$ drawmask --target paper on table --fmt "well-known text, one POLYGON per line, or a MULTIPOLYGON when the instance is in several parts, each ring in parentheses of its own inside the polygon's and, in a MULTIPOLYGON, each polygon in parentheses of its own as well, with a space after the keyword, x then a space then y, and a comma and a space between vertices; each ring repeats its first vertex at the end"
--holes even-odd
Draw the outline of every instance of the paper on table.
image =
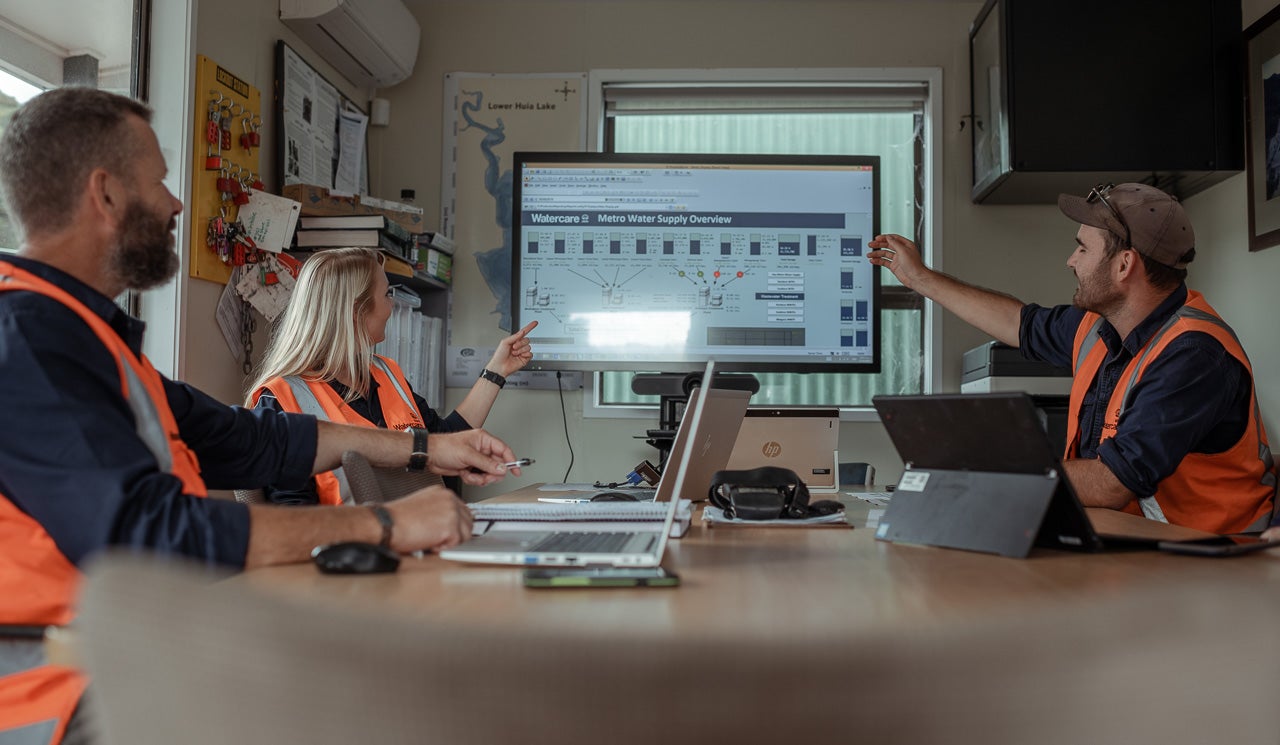
POLYGON ((854 527, 848 523, 845 512, 841 511, 833 514, 800 519, 748 520, 737 518, 727 518, 721 509, 707 504, 703 509, 702 520, 709 528, 719 525, 753 527, 801 527, 824 526, 854 527))

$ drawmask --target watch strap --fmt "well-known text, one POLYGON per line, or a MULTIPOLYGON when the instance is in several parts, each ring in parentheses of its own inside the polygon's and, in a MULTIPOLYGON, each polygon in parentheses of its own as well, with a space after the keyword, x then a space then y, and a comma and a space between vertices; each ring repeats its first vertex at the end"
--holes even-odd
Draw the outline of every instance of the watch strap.
POLYGON ((487 380, 495 384, 500 389, 504 387, 507 381, 505 377, 486 368, 483 368, 479 376, 482 379, 487 380))
POLYGON ((428 461, 428 430, 421 428, 411 427, 407 429, 413 436, 412 450, 406 470, 420 473, 426 469, 428 461))
POLYGON ((381 526, 381 536, 379 545, 385 548, 390 548, 393 529, 394 527, 394 520, 389 511, 382 505, 378 504, 368 505, 381 526))

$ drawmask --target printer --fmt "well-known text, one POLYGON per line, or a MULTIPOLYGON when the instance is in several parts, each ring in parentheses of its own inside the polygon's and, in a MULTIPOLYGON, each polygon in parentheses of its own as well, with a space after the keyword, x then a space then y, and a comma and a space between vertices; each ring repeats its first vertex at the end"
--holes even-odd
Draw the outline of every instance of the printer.
POLYGON ((1019 350, 997 341, 992 341, 964 352, 961 393, 1024 392, 1029 394, 1040 415, 1041 421, 1055 449, 1061 452, 1065 449, 1067 423, 1072 376, 1070 370, 1056 367, 1044 362, 1025 359, 1019 350))
POLYGON ((1013 392, 1024 392, 1037 396, 1069 396, 1072 378, 1070 370, 1056 367, 1044 362, 1025 359, 1019 350, 997 341, 992 341, 964 352, 962 363, 961 393, 1013 392))

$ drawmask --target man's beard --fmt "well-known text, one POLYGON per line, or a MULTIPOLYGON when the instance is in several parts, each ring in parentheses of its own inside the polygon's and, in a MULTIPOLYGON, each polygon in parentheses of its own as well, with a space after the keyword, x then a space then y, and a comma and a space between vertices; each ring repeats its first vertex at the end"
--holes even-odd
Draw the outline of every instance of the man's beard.
POLYGON ((1123 303, 1123 296, 1119 291, 1106 273, 1106 266, 1095 268, 1092 274, 1084 278, 1077 275, 1078 285, 1073 297, 1073 305, 1078 308, 1105 316, 1123 303))
POLYGON ((149 212, 140 201, 131 201, 127 206, 122 227, 118 235, 115 250, 112 257, 112 271, 127 289, 147 290, 165 283, 176 274, 179 267, 179 260, 170 243, 176 222, 171 216, 166 220, 149 212))

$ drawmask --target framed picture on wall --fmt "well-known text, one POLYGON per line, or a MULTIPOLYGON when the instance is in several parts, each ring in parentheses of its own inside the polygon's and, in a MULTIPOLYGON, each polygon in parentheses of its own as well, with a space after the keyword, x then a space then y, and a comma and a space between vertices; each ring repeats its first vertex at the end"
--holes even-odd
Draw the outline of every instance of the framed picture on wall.
POLYGON ((1280 5, 1247 28, 1244 34, 1245 54, 1246 123, 1249 249, 1255 251, 1280 244, 1280 5))

